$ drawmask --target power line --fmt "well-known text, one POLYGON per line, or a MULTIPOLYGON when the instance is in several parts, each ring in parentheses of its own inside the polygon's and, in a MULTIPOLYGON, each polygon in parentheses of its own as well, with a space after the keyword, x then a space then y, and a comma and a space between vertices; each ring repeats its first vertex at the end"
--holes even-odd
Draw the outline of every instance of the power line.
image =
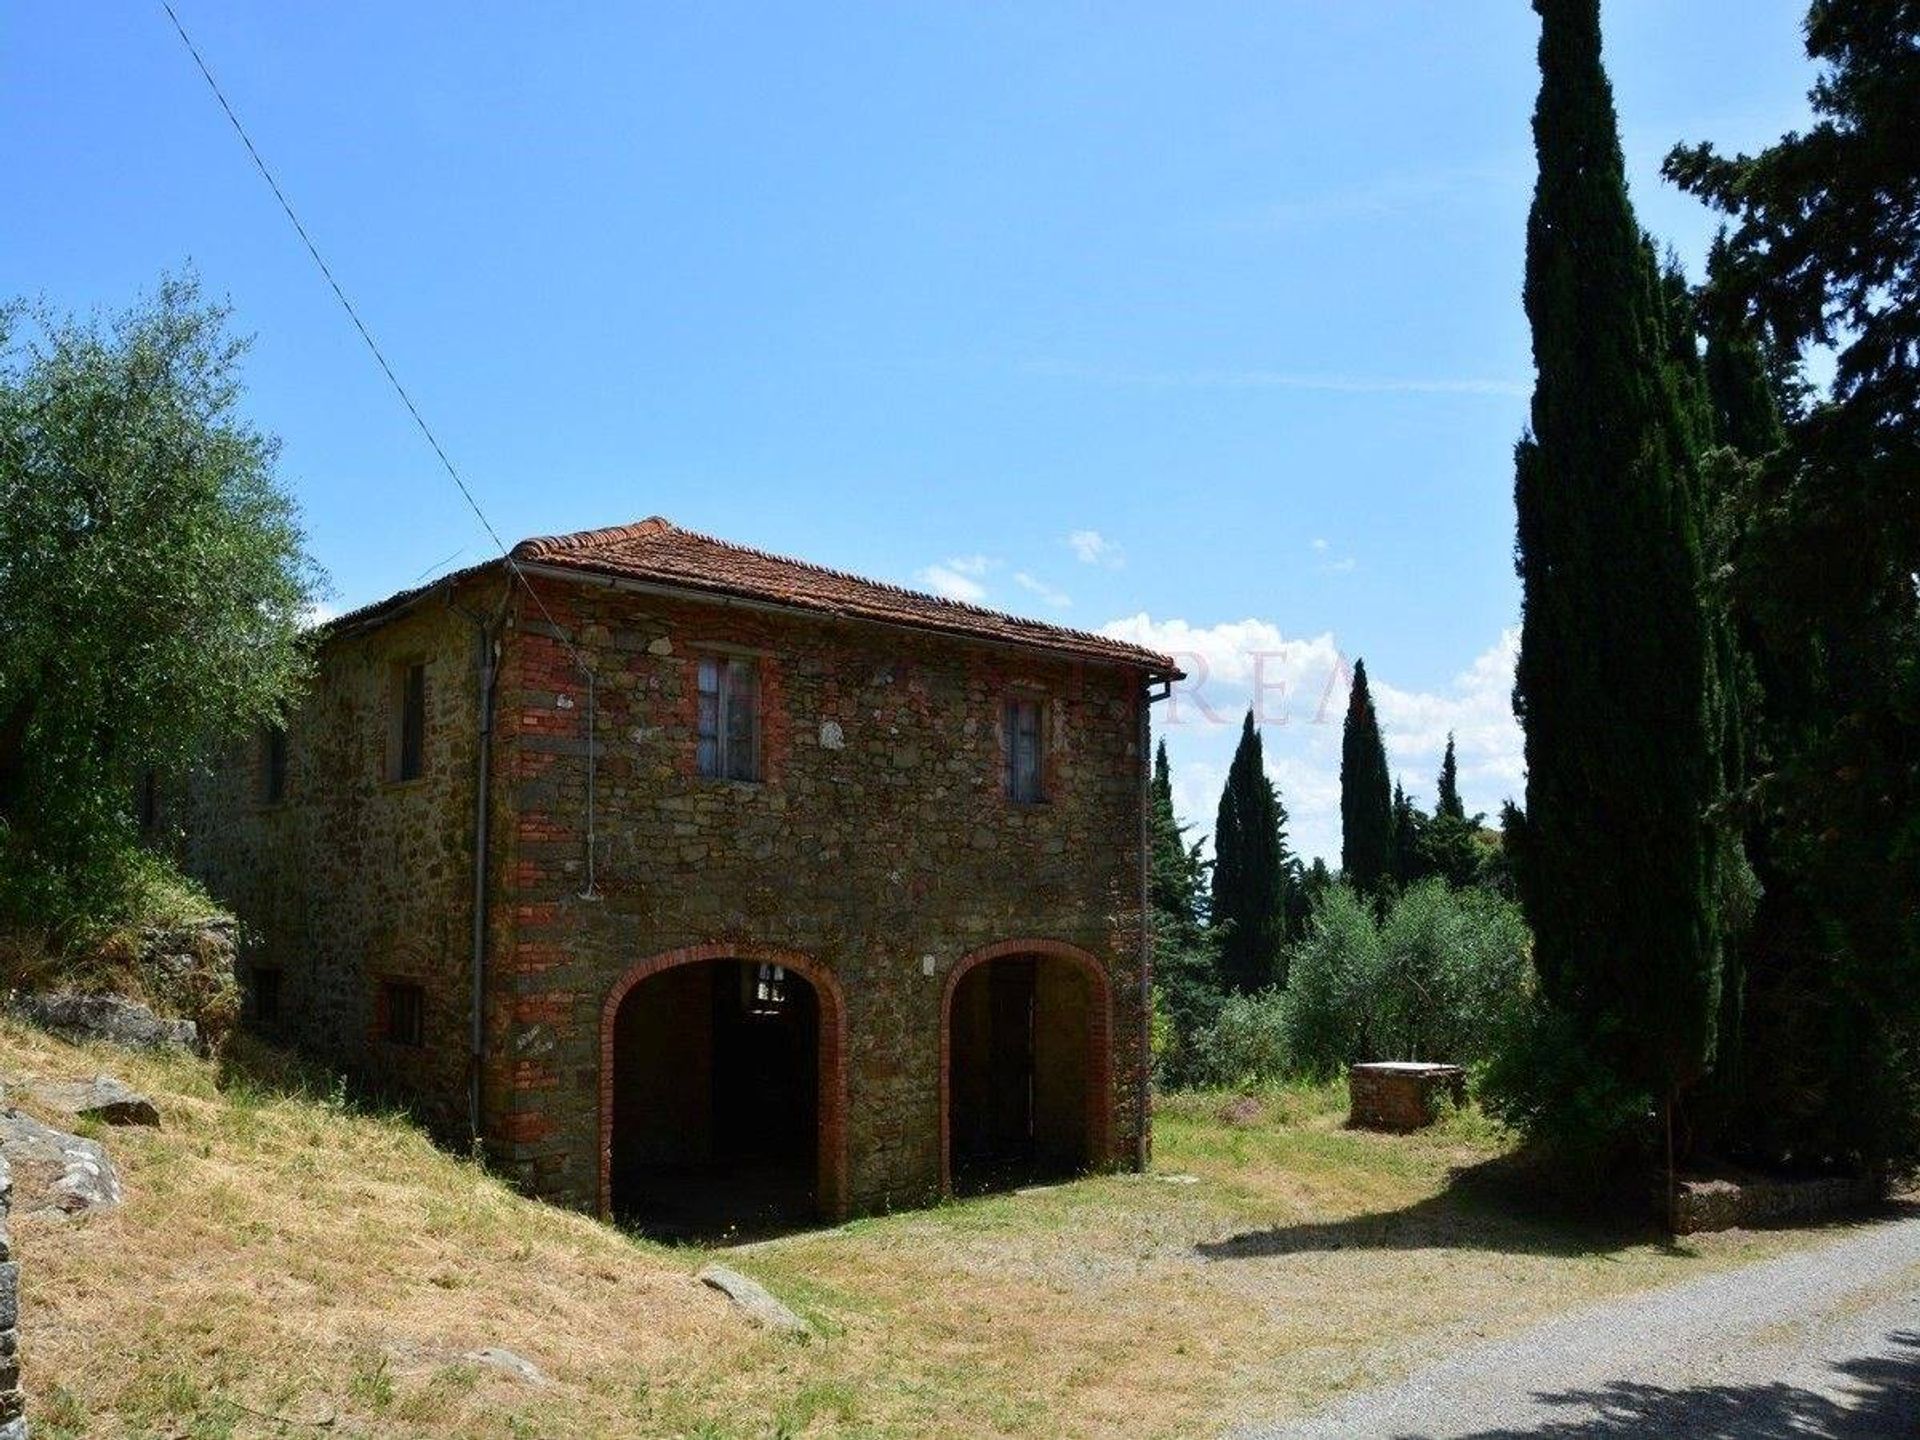
POLYGON ((220 107, 320 273, 359 334, 380 369, 432 449, 436 457, 501 554, 510 572, 521 582, 580 670, 591 674, 590 668, 552 617, 431 428, 319 250, 182 23, 169 0, 159 2, 220 107))
POLYGON ((594 831, 595 675, 567 633, 553 618, 531 581, 520 567, 385 356, 375 338, 328 265, 194 43, 169 0, 159 0, 163 10, 236 134, 320 273, 448 475, 499 551, 509 574, 519 581, 586 681, 587 707, 586 898, 594 898, 595 842, 594 831))

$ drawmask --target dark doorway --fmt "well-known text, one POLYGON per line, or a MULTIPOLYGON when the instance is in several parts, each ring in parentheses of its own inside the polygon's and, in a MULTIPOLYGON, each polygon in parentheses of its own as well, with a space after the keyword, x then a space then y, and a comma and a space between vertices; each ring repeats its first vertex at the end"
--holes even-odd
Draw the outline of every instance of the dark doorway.
POLYGON ((749 1237, 809 1223, 819 1215, 819 1086, 820 1008, 814 988, 798 975, 777 965, 733 959, 682 964, 641 981, 625 996, 615 1017, 610 1172, 613 1217, 658 1238, 707 1240, 749 1237))
POLYGON ((1088 1168, 1091 1158, 1090 988, 1085 976, 1069 963, 1047 956, 1008 956, 985 961, 963 975, 952 996, 949 1022, 948 1128, 952 1185, 956 1194, 969 1194, 1074 1175, 1088 1168))

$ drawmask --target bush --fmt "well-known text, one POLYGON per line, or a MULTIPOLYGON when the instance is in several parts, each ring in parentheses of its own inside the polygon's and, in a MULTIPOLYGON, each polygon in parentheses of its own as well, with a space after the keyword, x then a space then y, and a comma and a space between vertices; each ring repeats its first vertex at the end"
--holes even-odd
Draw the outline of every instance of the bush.
POLYGON ((1435 1060, 1466 1064, 1486 1058, 1497 1020, 1527 992, 1529 935, 1516 906, 1482 891, 1449 889, 1443 880, 1431 880, 1414 887, 1397 901, 1381 928, 1371 1034, 1375 1060, 1435 1060))
POLYGON ((1651 1157, 1655 1097, 1620 1081, 1614 1068, 1595 1060, 1586 1038, 1572 1020, 1530 991, 1517 1003, 1507 1005, 1496 1015, 1486 1061, 1475 1080, 1483 1110, 1549 1152, 1575 1185, 1614 1185, 1624 1176, 1640 1174, 1651 1157))
POLYGON ((1196 1037, 1191 1067, 1193 1078, 1203 1084, 1226 1088, 1251 1089, 1278 1084, 1293 1072, 1286 1035, 1287 993, 1269 990, 1249 995, 1226 996, 1211 1027, 1196 1037))
POLYGON ((1314 1079, 1330 1078, 1354 1060, 1369 1058, 1372 992, 1381 971, 1380 937, 1371 904, 1342 882, 1328 887, 1316 903, 1305 938, 1296 944, 1289 959, 1290 986, 1284 1020, 1286 1047, 1296 1072, 1314 1079))
POLYGON ((1415 886, 1393 904, 1384 921, 1376 923, 1371 906, 1345 885, 1332 887, 1317 906, 1307 936, 1293 949, 1285 1028, 1289 1054, 1299 1074, 1326 1079, 1355 1061, 1420 1059, 1469 1064, 1486 1059, 1501 1016, 1527 994, 1529 936, 1515 905, 1481 890, 1453 890, 1435 878, 1415 886))

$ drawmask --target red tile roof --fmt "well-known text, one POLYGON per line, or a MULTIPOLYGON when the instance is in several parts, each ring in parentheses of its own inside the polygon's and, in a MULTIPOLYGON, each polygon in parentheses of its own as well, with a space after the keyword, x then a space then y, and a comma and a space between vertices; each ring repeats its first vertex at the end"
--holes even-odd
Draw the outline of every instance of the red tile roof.
POLYGON ((1159 674, 1178 675, 1173 658, 1117 639, 1024 618, 854 575, 680 529, 659 516, 633 524, 521 541, 511 552, 515 562, 641 582, 683 592, 737 598, 835 617, 878 622, 1142 668, 1159 674))

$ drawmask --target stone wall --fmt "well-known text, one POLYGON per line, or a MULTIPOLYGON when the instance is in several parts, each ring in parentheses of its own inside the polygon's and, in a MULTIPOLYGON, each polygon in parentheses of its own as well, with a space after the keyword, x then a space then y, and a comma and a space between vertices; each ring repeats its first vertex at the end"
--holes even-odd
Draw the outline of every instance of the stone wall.
MULTIPOLYGON (((520 589, 506 593, 493 750, 483 1119, 490 1153, 533 1194, 588 1209, 602 1204, 602 1153, 614 1078, 602 1070, 607 1000, 637 964, 674 952, 776 955, 812 976, 837 1033, 821 1044, 844 1081, 823 1088, 821 1122, 846 1203, 861 1210, 931 1199, 941 1186, 941 999, 948 974, 979 950, 1025 940, 1068 948, 1105 975, 1112 1013, 1087 1025, 1112 1080, 1099 1134, 1102 1163, 1131 1161, 1142 1139, 1141 976, 1142 678, 1138 673, 906 630, 538 580, 549 616, 572 634, 595 674, 594 876, 587 877, 587 690, 551 623, 520 589), (754 656, 762 681, 761 778, 753 784, 697 776, 697 659, 705 653, 754 656), (1002 715, 1014 692, 1045 701, 1045 804, 1019 805, 1005 798, 1002 715)), ((313 692, 289 725, 286 798, 267 804, 259 743, 192 778, 186 862, 243 924, 242 968, 279 971, 281 1035, 357 1074, 416 1098, 445 1131, 458 1134, 465 1118, 478 656, 474 619, 502 603, 497 572, 418 602, 382 626, 327 643, 313 692), (386 777, 399 663, 427 661, 427 763, 423 779, 398 785, 386 777), (425 1047, 391 1046, 379 1034, 379 992, 383 979, 418 981, 427 992, 425 1047)))
POLYGON ((1360 1128, 1399 1131, 1418 1129, 1434 1123, 1444 1105, 1460 1106, 1466 1103, 1465 1072, 1460 1066, 1411 1062, 1375 1062, 1349 1066, 1350 1125, 1360 1128))
POLYGON ((27 1433, 18 1346, 19 1296, 19 1266, 13 1255, 9 1224, 13 1187, 10 1167, 5 1157, 0 1157, 0 1440, 25 1440, 27 1433))
POLYGON ((574 585, 542 584, 546 607, 594 666, 596 685, 595 875, 586 894, 586 696, 580 672, 537 609, 520 606, 506 642, 499 698, 498 765, 515 814, 497 840, 513 903, 494 907, 486 1087, 491 1148, 531 1192, 587 1208, 601 1200, 602 1008, 629 967, 665 952, 716 945, 796 953, 835 978, 846 1003, 845 1140, 852 1209, 926 1201, 940 1188, 940 1004, 947 973, 974 951, 1026 936, 1088 952, 1109 976, 1112 1097, 1103 1163, 1133 1158, 1141 1131, 1141 678, 1135 673, 908 632, 574 585), (763 690, 762 779, 754 784, 697 777, 697 661, 705 653, 754 656, 763 690), (1045 804, 1021 806, 1006 799, 1001 728, 1005 698, 1013 692, 1037 694, 1046 702, 1045 804))
POLYGON ((381 628, 336 639, 322 648, 315 685, 288 725, 285 798, 266 801, 264 743, 253 737, 189 779, 185 864, 242 923, 242 989, 258 967, 279 971, 279 1021, 265 1026, 250 1008, 244 1020, 390 1092, 415 1098, 436 1127, 450 1134, 464 1129, 470 1044, 471 844, 476 759, 478 651, 473 615, 498 606, 501 581, 471 581, 462 593, 428 597, 381 628), (426 661, 424 774, 404 783, 388 778, 398 700, 397 667, 412 659, 426 661), (388 979, 421 983, 427 995, 423 1047, 393 1046, 379 1033, 380 987, 388 979))

